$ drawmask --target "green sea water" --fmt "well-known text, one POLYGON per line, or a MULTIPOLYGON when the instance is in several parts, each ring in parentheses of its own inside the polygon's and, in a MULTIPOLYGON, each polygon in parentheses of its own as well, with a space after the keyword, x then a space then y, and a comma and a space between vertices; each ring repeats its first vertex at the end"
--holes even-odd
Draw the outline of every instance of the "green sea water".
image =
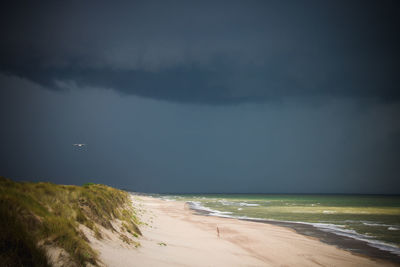
POLYGON ((172 200, 181 200, 189 202, 193 208, 208 211, 211 215, 244 218, 256 218, 272 220, 309 223, 323 230, 363 240, 364 239, 377 246, 381 244, 388 244, 393 248, 391 252, 400 255, 400 196, 366 195, 286 195, 264 194, 201 194, 191 195, 186 194, 182 195, 165 195, 160 197, 172 200))

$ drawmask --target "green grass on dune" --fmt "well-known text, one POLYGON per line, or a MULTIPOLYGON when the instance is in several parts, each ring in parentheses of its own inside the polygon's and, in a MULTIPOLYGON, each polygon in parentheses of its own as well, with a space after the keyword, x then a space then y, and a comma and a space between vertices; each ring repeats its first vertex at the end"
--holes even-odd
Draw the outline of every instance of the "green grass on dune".
POLYGON ((120 237, 127 243, 134 243, 132 238, 142 234, 137 226, 139 222, 131 205, 128 193, 108 186, 96 184, 87 184, 83 186, 61 185, 45 183, 15 182, 0 176, 0 261, 3 266, 48 266, 43 246, 38 246, 39 243, 46 245, 53 245, 63 248, 70 254, 73 261, 79 266, 84 266, 89 263, 94 265, 98 265, 98 255, 90 246, 87 238, 79 229, 79 224, 82 224, 93 230, 97 238, 103 238, 98 224, 108 229, 115 230, 110 222, 115 219, 121 220, 127 234, 120 237))

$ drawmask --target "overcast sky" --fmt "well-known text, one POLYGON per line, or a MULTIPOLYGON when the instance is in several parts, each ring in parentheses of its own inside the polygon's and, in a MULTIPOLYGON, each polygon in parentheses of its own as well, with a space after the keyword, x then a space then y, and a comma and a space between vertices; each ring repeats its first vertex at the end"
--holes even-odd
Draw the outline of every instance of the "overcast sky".
POLYGON ((100 183, 145 192, 375 193, 400 193, 400 40, 399 36, 400 8, 396 1, 134 1, 129 4, 115 1, 42 1, 22 4, 2 4, 0 15, 1 42, 0 49, 0 175, 20 180, 45 181, 67 184, 100 183), (72 146, 76 143, 87 144, 82 147, 72 146))

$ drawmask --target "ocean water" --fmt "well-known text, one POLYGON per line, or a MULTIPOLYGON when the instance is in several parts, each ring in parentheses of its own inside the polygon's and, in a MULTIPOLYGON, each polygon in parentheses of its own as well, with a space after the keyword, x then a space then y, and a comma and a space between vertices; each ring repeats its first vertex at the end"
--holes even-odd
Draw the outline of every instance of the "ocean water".
POLYGON ((369 246, 384 250, 400 257, 400 196, 366 195, 286 195, 264 194, 201 194, 191 195, 185 194, 183 195, 159 195, 158 197, 169 200, 179 200, 186 201, 193 209, 206 212, 207 215, 276 222, 286 222, 310 225, 322 231, 366 242, 369 246))

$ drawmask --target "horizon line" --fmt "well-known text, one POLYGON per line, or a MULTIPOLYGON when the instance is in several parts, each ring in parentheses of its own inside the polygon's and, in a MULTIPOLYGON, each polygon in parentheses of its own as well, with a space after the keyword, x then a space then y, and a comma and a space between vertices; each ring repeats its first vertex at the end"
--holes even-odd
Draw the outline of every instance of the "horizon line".
POLYGON ((320 193, 322 192, 316 193, 301 193, 291 192, 293 193, 285 192, 280 192, 276 193, 268 192, 256 192, 258 193, 250 192, 145 192, 133 191, 125 188, 121 188, 121 189, 132 193, 145 194, 153 194, 174 195, 179 194, 184 195, 188 195, 192 194, 194 195, 198 194, 200 195, 205 194, 203 195, 222 194, 238 194, 259 195, 267 194, 272 195, 373 195, 380 196, 378 195, 384 196, 382 195, 389 196, 400 196, 400 193, 320 193))

